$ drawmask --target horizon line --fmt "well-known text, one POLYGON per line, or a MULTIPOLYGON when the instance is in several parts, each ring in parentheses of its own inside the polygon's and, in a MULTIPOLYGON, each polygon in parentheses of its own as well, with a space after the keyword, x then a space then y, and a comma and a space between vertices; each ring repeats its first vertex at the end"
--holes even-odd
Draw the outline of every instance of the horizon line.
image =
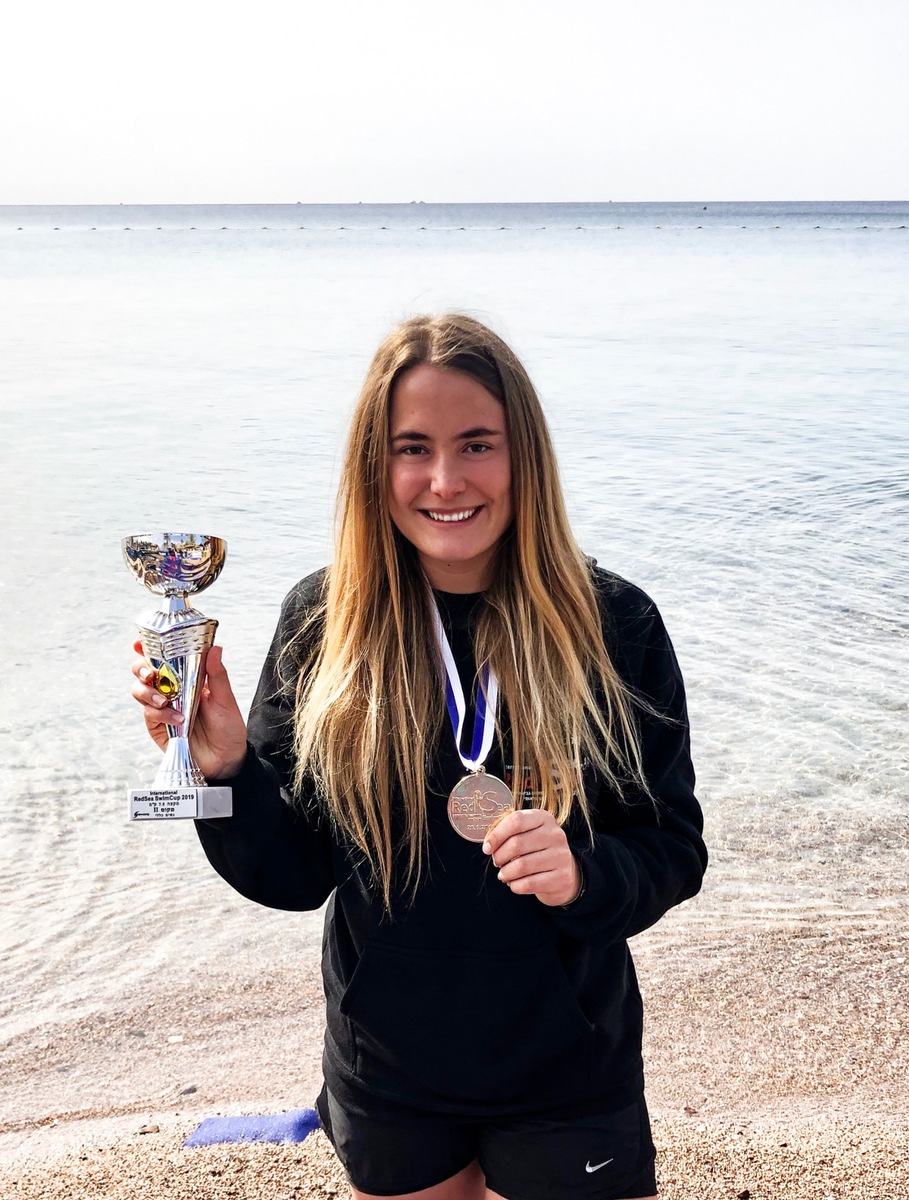
POLYGON ((909 198, 862 198, 836 199, 824 198, 722 199, 700 197, 692 199, 584 199, 562 200, 545 199, 527 200, 342 200, 320 201, 280 200, 136 201, 42 201, 38 202, 0 201, 0 208, 104 208, 132 207, 153 208, 248 207, 371 207, 462 206, 490 207, 495 206, 580 205, 666 205, 728 205, 757 204, 764 205, 787 204, 892 204, 909 203, 909 198))

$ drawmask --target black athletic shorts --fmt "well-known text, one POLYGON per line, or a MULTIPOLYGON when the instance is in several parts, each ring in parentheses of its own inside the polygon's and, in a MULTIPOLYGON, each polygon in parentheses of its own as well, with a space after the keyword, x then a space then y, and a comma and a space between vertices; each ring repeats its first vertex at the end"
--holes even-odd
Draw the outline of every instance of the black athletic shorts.
POLYGON ((655 1153, 644 1096, 624 1108, 594 1116, 548 1119, 517 1117, 467 1119, 378 1102, 376 1118, 342 1105, 325 1087, 315 1102, 322 1124, 354 1188, 376 1196, 396 1196, 438 1185, 477 1160, 486 1178, 487 1186, 507 1200, 609 1200, 652 1196, 657 1193, 654 1166, 655 1153))

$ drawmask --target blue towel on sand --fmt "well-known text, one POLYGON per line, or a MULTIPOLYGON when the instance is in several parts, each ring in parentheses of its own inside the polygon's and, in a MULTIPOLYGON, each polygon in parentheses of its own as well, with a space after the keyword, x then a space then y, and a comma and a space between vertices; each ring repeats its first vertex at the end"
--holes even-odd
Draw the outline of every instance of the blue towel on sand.
POLYGON ((316 1111, 312 1109, 299 1109, 283 1113, 246 1116, 213 1117, 205 1119, 190 1134, 183 1143, 184 1147, 209 1145, 219 1143, 261 1141, 283 1144, 301 1142, 320 1124, 316 1111))

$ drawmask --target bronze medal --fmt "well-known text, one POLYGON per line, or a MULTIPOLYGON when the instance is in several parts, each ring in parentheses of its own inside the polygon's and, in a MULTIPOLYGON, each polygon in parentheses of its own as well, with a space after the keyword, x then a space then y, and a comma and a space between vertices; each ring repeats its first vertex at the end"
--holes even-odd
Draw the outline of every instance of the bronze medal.
POLYGON ((501 780, 481 769, 460 780, 451 791, 447 804, 448 817, 453 828, 463 838, 474 843, 482 843, 491 829, 506 814, 514 810, 514 798, 510 788, 501 780))

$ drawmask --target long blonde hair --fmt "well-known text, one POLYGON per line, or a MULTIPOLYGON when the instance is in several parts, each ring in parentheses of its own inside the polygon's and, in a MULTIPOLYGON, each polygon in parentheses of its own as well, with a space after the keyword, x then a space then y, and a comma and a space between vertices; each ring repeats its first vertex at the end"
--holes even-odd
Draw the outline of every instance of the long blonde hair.
POLYGON ((440 734, 445 704, 429 607, 432 600, 415 552, 392 524, 387 496, 390 410, 394 385, 405 371, 421 362, 462 372, 479 381, 504 407, 510 449, 514 520, 496 555, 495 574, 475 622, 476 661, 488 661, 496 673, 507 714, 518 791, 525 764, 535 781, 540 804, 564 824, 576 803, 590 826, 581 768, 586 757, 620 795, 628 779, 644 784, 631 700, 605 648, 590 567, 570 532, 550 436, 538 397, 522 363, 498 336, 470 316, 448 314, 407 319, 387 336, 372 361, 352 419, 339 491, 337 545, 320 606, 299 636, 315 643, 297 675, 294 729, 298 792, 312 778, 337 828, 365 859, 389 909, 398 878, 412 895, 422 875, 426 850, 426 774, 440 734))

